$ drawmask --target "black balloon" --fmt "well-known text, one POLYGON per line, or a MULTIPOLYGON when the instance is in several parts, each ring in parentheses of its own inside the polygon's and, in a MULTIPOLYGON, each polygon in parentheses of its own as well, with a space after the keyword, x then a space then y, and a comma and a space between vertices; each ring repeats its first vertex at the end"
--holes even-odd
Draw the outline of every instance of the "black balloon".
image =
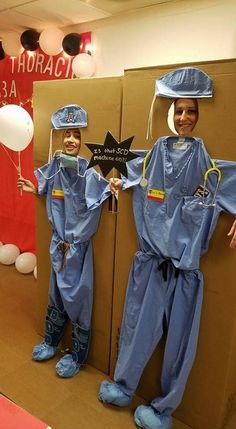
POLYGON ((0 40, 0 60, 4 59, 6 55, 4 51, 2 46, 2 42, 0 40))
POLYGON ((21 35, 21 43, 23 47, 27 50, 31 51, 35 51, 39 46, 39 39, 40 33, 39 33, 35 30, 25 30, 21 35))
POLYGON ((80 51, 81 39, 81 38, 80 34, 76 33, 71 33, 67 35, 64 38, 62 43, 63 49, 68 55, 73 56, 78 55, 80 51))

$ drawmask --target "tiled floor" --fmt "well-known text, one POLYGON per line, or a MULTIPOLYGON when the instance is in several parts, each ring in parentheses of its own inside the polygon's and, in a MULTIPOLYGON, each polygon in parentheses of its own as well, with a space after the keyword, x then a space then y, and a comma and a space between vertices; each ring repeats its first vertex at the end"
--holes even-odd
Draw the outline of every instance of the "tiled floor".
MULTIPOLYGON (((33 275, 24 275, 17 272, 14 266, 4 266, 0 264, 0 348, 1 352, 0 363, 0 391, 20 406, 47 423, 54 429, 135 429, 133 418, 133 411, 137 405, 143 401, 136 397, 131 406, 125 409, 118 409, 114 407, 105 406, 98 401, 97 394, 100 383, 107 376, 90 366, 86 366, 79 375, 71 379, 60 379, 55 372, 54 367, 58 357, 43 363, 32 362, 31 351, 33 345, 41 340, 35 330, 36 322, 35 307, 36 293, 36 282, 33 275)), ((172 429, 192 429, 187 426, 175 420, 172 429)))

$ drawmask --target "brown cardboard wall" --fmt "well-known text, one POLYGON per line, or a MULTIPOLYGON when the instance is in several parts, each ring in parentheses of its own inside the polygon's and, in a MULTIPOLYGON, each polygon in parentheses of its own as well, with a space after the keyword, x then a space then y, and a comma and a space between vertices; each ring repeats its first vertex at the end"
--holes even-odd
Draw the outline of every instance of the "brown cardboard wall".
MULTIPOLYGON (((49 139, 51 125, 50 120, 52 113, 61 107, 68 104, 79 104, 88 112, 88 127, 81 130, 82 142, 88 142, 103 143, 108 129, 119 140, 120 129, 122 82, 120 78, 97 78, 91 79, 39 82, 34 82, 33 98, 34 104, 35 140, 35 166, 38 167, 47 162, 49 139)), ((93 238, 94 252, 94 302, 92 328, 92 338, 88 362, 95 367, 105 372, 109 372, 111 320, 113 272, 116 213, 108 212, 109 205, 107 200, 103 206, 102 214, 98 231, 93 238)), ((37 230, 38 286, 38 330, 43 336, 44 330, 44 321, 47 304, 50 269, 50 263, 48 252, 51 234, 46 215, 44 198, 39 197, 37 201, 37 230)), ((57 132, 53 132, 53 150, 60 148, 60 139, 57 132)), ((80 154, 89 160, 92 156, 88 148, 82 145, 80 154)), ((69 328, 66 336, 61 346, 66 347, 70 345, 70 330, 69 328)))
MULTIPOLYGON (((235 406, 236 387, 235 368, 236 355, 235 338, 235 303, 236 297, 235 280, 235 253, 230 250, 227 234, 233 219, 231 215, 222 215, 211 242, 208 254, 203 257, 201 265, 205 280, 204 297, 199 343, 196 360, 187 385, 183 400, 175 415, 186 424, 195 429, 221 429, 235 406)), ((235 141, 236 131, 235 110, 236 88, 236 60, 193 64, 191 65, 199 67, 214 79, 214 99, 199 101, 200 117, 194 135, 201 137, 213 158, 236 160, 236 150, 235 141)), ((148 115, 154 91, 155 79, 182 65, 125 71, 124 82, 122 124, 122 139, 135 134, 132 149, 152 148, 153 141, 145 141, 148 115)), ((134 252, 137 248, 137 242, 131 202, 131 191, 120 193, 117 221, 116 256, 114 287, 112 345, 112 369, 114 370, 117 353, 117 339, 121 323, 123 306, 129 270, 134 252)), ((150 400, 158 396, 160 371, 164 345, 163 341, 146 367, 137 393, 146 400, 150 400)), ((166 122, 167 112, 171 102, 165 98, 156 102, 154 113, 154 142, 159 136, 171 134, 166 122)))
MULTIPOLYGON (((176 417, 195 429, 222 429, 224 422, 228 421, 235 405, 236 380, 235 375, 236 336, 234 308, 235 296, 235 288, 232 279, 235 273, 235 253, 229 250, 226 235, 232 221, 232 216, 223 215, 211 242, 208 254, 203 258, 201 266, 205 279, 205 293, 202 316, 200 337, 197 356, 182 403, 176 412, 176 417)), ((124 299, 129 271, 134 252, 137 248, 136 232, 134 226, 130 191, 120 194, 118 220, 115 239, 115 215, 108 212, 108 203, 104 204, 99 230, 94 239, 95 273, 95 289, 93 323, 93 336, 89 360, 90 364, 108 373, 109 363, 111 324, 112 328, 111 354, 113 371, 117 354, 117 345, 122 316, 124 299), (114 299, 112 295, 114 243, 116 244, 115 281, 114 299)), ((89 113, 89 128, 81 133, 83 141, 103 142, 105 134, 108 129, 119 139, 121 111, 121 77, 70 81, 38 82, 34 84, 35 138, 35 163, 37 167, 47 161, 51 113, 66 104, 77 103, 83 106, 89 113)), ((218 62, 193 64, 210 74, 214 80, 215 94, 214 99, 200 101, 200 118, 194 134, 202 137, 208 150, 212 157, 236 160, 236 152, 234 140, 236 125, 234 118, 234 100, 236 93, 236 61, 218 62)), ((160 76, 181 65, 127 71, 123 80, 124 92, 122 119, 122 139, 135 134, 132 148, 150 148, 154 142, 145 140, 148 113, 153 95, 155 79, 160 76)), ((37 231, 38 263, 39 331, 43 333, 50 266, 48 250, 51 235, 47 220, 43 198, 37 200, 38 227, 37 231)), ((145 369, 138 391, 139 395, 148 400, 153 399, 159 392, 159 379, 164 343, 163 340, 145 369)), ((166 116, 170 101, 163 100, 155 106, 154 134, 155 138, 170 133, 166 123, 166 116)), ((91 158, 87 149, 81 155, 91 158)))

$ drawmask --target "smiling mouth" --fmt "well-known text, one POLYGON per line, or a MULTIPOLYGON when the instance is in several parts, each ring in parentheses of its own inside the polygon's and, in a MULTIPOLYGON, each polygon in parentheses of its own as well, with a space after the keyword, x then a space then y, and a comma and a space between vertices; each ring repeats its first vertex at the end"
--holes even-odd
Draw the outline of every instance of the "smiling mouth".
POLYGON ((181 130, 189 130, 190 129, 191 130, 192 129, 192 125, 188 124, 190 125, 180 125, 179 128, 181 130))

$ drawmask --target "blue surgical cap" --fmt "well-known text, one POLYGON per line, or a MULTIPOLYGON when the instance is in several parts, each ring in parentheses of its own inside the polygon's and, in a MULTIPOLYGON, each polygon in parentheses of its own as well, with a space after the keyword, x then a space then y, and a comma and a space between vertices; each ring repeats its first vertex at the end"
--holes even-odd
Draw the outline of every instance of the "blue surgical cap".
POLYGON ((71 105, 67 105, 61 108, 54 113, 52 114, 51 119, 52 124, 55 129, 59 129, 78 128, 87 127, 87 112, 82 108, 78 105, 72 104, 71 105))
POLYGON ((67 105, 61 108, 52 114, 51 120, 53 127, 50 132, 49 152, 48 155, 48 161, 49 163, 53 156, 52 143, 52 135, 54 130, 80 128, 87 127, 87 112, 82 108, 79 105, 73 104, 67 105))
POLYGON ((213 84, 212 80, 208 75, 198 68, 194 67, 184 67, 176 69, 165 75, 161 77, 155 81, 155 90, 149 114, 146 139, 150 137, 153 138, 152 133, 153 113, 155 101, 157 97, 174 98, 172 99, 185 98, 209 98, 213 96, 213 84))
POLYGON ((185 67, 183 68, 179 68, 167 74, 156 80, 155 85, 155 95, 158 96, 170 98, 205 98, 212 97, 213 93, 213 86, 212 79, 205 73, 201 70, 197 68, 193 67, 185 67))

